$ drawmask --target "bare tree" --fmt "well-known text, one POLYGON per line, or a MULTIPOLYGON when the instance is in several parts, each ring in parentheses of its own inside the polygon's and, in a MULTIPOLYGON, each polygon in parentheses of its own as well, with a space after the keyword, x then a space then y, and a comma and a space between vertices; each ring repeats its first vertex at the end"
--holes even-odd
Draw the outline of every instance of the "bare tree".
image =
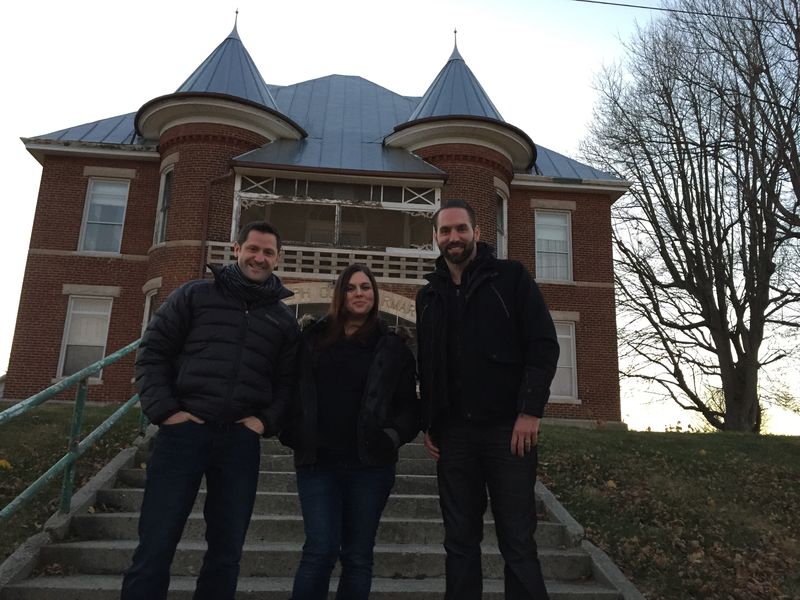
POLYGON ((614 243, 618 258, 616 280, 619 296, 622 350, 631 365, 627 375, 659 384, 681 407, 698 412, 717 429, 758 432, 761 424, 761 401, 767 398, 758 382, 762 369, 785 358, 792 346, 781 342, 800 326, 797 245, 800 232, 800 162, 798 158, 800 99, 798 84, 800 44, 797 0, 676 0, 671 7, 678 10, 642 29, 629 44, 626 65, 605 71, 598 80, 601 97, 583 154, 595 164, 634 183, 630 193, 614 206, 614 243))

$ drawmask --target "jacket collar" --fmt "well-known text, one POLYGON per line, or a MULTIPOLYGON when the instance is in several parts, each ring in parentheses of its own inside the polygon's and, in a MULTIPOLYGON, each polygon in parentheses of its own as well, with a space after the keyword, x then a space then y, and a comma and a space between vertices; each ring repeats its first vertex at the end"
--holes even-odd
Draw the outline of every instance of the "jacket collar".
MULTIPOLYGON (((476 255, 468 265, 463 274, 462 281, 467 284, 467 287, 471 287, 471 282, 484 278, 480 276, 486 273, 493 273, 496 269, 496 259, 494 255, 494 249, 491 245, 479 241, 477 244, 477 250, 476 255)), ((440 285, 451 280, 451 275, 444 256, 440 255, 436 260, 436 265, 434 271, 424 276, 429 282, 440 285)))

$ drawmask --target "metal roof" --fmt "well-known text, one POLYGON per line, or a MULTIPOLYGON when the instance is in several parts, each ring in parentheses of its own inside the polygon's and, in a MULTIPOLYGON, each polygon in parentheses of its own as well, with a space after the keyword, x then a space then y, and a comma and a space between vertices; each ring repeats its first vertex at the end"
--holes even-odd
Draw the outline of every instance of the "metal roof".
POLYGON ((458 51, 455 45, 454 49, 447 62, 428 89, 412 114, 408 117, 407 122, 430 117, 457 116, 470 116, 487 118, 504 122, 502 117, 458 51))
POLYGON ((606 181, 621 180, 617 177, 570 158, 537 144, 538 151, 536 163, 530 172, 532 174, 561 179, 582 180, 601 180, 606 181))
POLYGON ((228 36, 205 60, 176 91, 176 93, 216 93, 245 99, 264 106, 275 111, 279 110, 268 88, 255 64, 239 37, 235 24, 233 29, 228 36))
POLYGON ((144 144, 145 140, 136 134, 134 126, 134 118, 136 113, 125 114, 71 127, 57 131, 33 137, 32 140, 47 141, 78 142, 139 145, 144 144))
POLYGON ((418 102, 418 98, 401 96, 363 78, 355 76, 332 75, 288 86, 270 86, 282 113, 300 124, 309 134, 302 142, 278 140, 238 157, 236 162, 263 165, 285 165, 290 168, 331 169, 351 171, 374 171, 386 173, 444 177, 444 173, 408 151, 382 146, 383 138, 398 122, 402 122, 418 102))
MULTIPOLYGON (((236 163, 301 170, 336 170, 440 178, 444 173, 407 150, 383 146, 383 139, 399 125, 418 119, 457 114, 504 121, 456 49, 423 98, 403 96, 358 76, 332 75, 285 86, 269 85, 265 83, 239 38, 235 27, 230 34, 176 92, 224 94, 260 104, 289 118, 307 131, 309 137, 300 141, 278 140, 236 158, 236 163)), ((23 140, 28 147, 57 143, 75 143, 141 146, 155 143, 136 134, 134 121, 136 113, 132 112, 84 124, 23 140)), ((529 174, 561 179, 617 181, 615 177, 538 145, 538 159, 529 174)))

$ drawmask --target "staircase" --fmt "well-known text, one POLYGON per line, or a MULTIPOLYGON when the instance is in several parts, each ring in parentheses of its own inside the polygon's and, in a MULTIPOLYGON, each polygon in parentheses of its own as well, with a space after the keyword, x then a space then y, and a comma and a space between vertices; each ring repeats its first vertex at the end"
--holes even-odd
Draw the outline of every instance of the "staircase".
MULTIPOLYGON (((64 539, 41 546, 31 576, 0 588, 0 600, 109 600, 118 598, 122 574, 129 564, 136 545, 138 512, 143 494, 147 443, 95 494, 90 506, 81 508, 71 519, 64 539)), ((442 547, 443 531, 438 503, 434 461, 427 458, 420 442, 403 447, 395 487, 384 512, 375 549, 374 581, 371 598, 383 600, 440 600, 443 596, 445 555, 442 547)), ((243 553, 237 599, 287 600, 290 596, 294 572, 299 560, 304 536, 290 451, 273 440, 262 441, 262 470, 254 512, 243 553)), ((543 488, 538 501, 540 520, 536 538, 551 600, 612 600, 628 598, 598 566, 596 557, 565 523, 555 519, 567 514, 543 488)), ((202 489, 173 562, 170 600, 190 599, 205 548, 202 509, 204 494, 202 489)), ((484 599, 503 599, 503 564, 488 511, 483 550, 484 599)))

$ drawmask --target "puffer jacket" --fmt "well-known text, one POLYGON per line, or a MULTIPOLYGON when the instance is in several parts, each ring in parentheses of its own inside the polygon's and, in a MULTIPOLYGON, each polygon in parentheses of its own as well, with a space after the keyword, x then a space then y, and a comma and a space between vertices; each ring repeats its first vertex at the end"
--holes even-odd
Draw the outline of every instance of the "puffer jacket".
POLYGON ((156 312, 147 327, 136 357, 135 376, 143 410, 152 423, 159 424, 176 412, 184 410, 208 422, 228 423, 255 415, 264 425, 265 437, 279 432, 290 399, 299 335, 299 329, 293 314, 281 300, 292 295, 277 279, 261 299, 248 304, 229 282, 225 268, 212 268, 214 279, 192 281, 175 290, 156 312))
MULTIPOLYGON (((378 321, 379 337, 366 382, 357 424, 359 462, 368 465, 388 465, 397 462, 399 447, 415 438, 421 429, 421 412, 416 390, 415 361, 405 339, 390 330, 383 321, 378 321), (381 430, 392 441, 392 445, 374 444, 376 430, 381 430)), ((298 354, 298 373, 291 419, 279 436, 281 442, 294 449, 295 466, 315 464, 317 455, 317 394, 313 368, 315 348, 329 326, 326 318, 304 327, 298 354)))
MULTIPOLYGON (((479 241, 477 255, 465 271, 462 281, 462 292, 465 297, 460 333, 461 353, 460 366, 462 395, 459 399, 461 416, 477 421, 513 419, 520 413, 541 417, 549 397, 549 388, 556 371, 559 351, 555 327, 541 293, 523 265, 516 261, 495 259, 490 246, 479 241)), ((416 304, 420 390, 424 413, 424 428, 429 431, 449 409, 447 382, 447 287, 450 283, 450 274, 443 257, 438 258, 436 271, 426 276, 429 283, 418 292, 416 304)))

